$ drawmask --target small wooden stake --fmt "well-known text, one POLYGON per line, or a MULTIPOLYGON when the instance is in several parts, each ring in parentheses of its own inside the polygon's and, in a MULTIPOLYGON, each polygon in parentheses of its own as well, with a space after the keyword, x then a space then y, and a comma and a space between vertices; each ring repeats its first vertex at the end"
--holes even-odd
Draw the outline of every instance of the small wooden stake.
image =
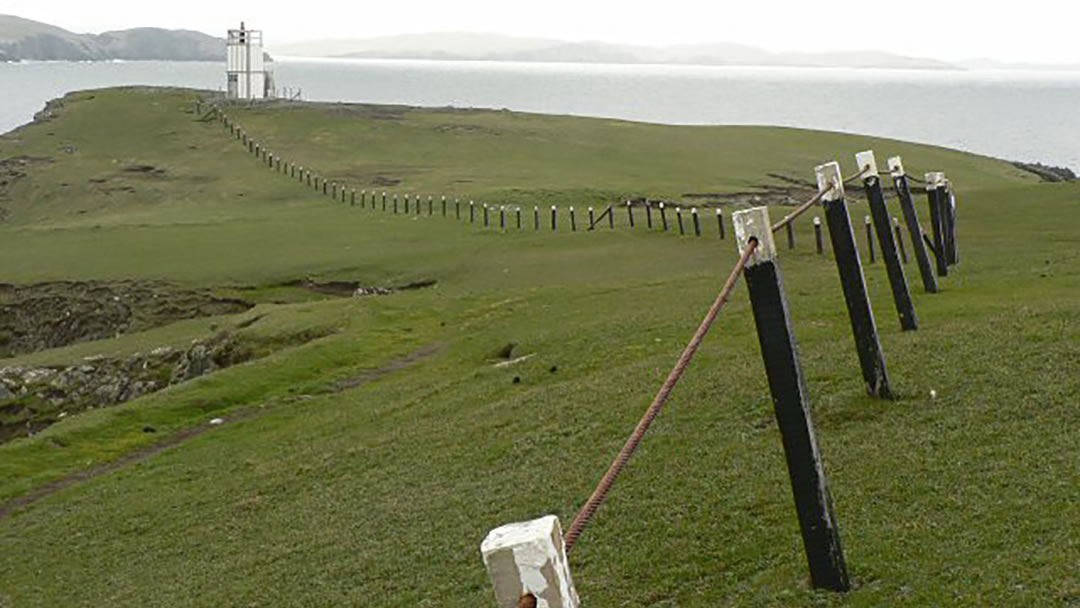
POLYGON ((534 231, 538 231, 540 222, 538 206, 534 206, 534 231))
POLYGON ((653 227, 652 214, 652 206, 651 202, 646 199, 645 204, 646 215, 647 223, 647 227, 650 231, 653 227))
POLYGON ((557 231, 557 208, 554 204, 551 209, 551 228, 553 232, 557 231))
POLYGON ((793 250, 795 247, 795 238, 793 228, 793 222, 789 222, 785 225, 788 248, 789 250, 793 250))
POLYGON ((819 255, 823 253, 823 237, 820 217, 816 216, 813 218, 813 222, 815 237, 816 251, 819 255))
POLYGON ((720 239, 726 239, 726 236, 724 222, 722 211, 720 208, 717 208, 716 212, 718 227, 718 234, 720 239))
POLYGON ((576 231, 576 219, 574 207, 570 205, 569 210, 569 214, 571 226, 572 231, 576 231))
POLYGON ((668 231, 668 224, 666 216, 666 210, 664 202, 660 202, 659 205, 660 213, 662 221, 663 231, 668 231))
POLYGON ((870 395, 886 398, 892 398, 884 357, 880 344, 873 313, 867 291, 857 245, 844 196, 843 180, 838 163, 833 162, 816 168, 819 191, 826 191, 831 184, 834 188, 822 198, 832 246, 850 319, 857 352, 867 391, 870 395))
POLYGON ((588 209, 590 231, 594 229, 595 227, 594 209, 590 206, 588 209))
POLYGON ((681 210, 681 206, 676 208, 677 221, 680 231, 680 235, 685 235, 685 231, 684 228, 682 215, 681 210))
POLYGON ((475 206, 473 201, 469 201, 469 223, 475 223, 475 206))
POLYGON ((445 196, 441 196, 441 208, 442 216, 445 217, 447 216, 447 201, 445 196))
POLYGON ((744 271, 771 395, 788 467, 789 476, 812 583, 815 588, 842 592, 849 590, 850 584, 827 481, 812 421, 804 376, 802 371, 779 266, 767 206, 733 213, 732 219, 739 248, 744 251, 752 238, 759 242, 744 271))
POLYGON ((871 218, 868 214, 865 218, 865 224, 866 240, 868 249, 869 259, 871 263, 876 263, 875 254, 874 239, 871 222, 871 218))
POLYGON ((635 228, 633 209, 632 203, 630 201, 626 201, 626 206, 628 213, 628 219, 630 228, 635 228))
POLYGON ((692 218, 696 237, 701 237, 701 230, 698 212, 696 208, 692 208, 692 218))
POLYGON ((894 230, 894 236, 901 257, 902 263, 906 265, 909 261, 903 239, 900 224, 898 218, 894 217, 892 219, 894 230))

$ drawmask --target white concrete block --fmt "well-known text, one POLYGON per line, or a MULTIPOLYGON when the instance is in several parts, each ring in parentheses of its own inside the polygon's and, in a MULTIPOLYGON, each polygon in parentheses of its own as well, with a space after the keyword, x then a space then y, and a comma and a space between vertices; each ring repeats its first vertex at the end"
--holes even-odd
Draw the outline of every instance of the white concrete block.
POLYGON ((825 192, 832 184, 833 190, 823 197, 823 200, 835 201, 844 197, 844 189, 842 173, 839 165, 836 161, 817 166, 815 170, 819 192, 825 192))
POLYGON ((740 256, 744 253, 751 237, 756 238, 758 242, 757 248, 746 264, 752 266, 765 261, 770 261, 776 259, 776 249, 773 237, 772 228, 767 207, 762 206, 745 210, 733 212, 731 216, 736 236, 736 243, 740 256))
POLYGON ((496 600, 498 608, 516 608, 521 597, 531 593, 537 600, 537 608, 578 608, 580 603, 572 582, 565 550, 564 540, 559 520, 553 515, 534 520, 504 525, 491 531, 480 546, 483 559, 495 589, 496 600))

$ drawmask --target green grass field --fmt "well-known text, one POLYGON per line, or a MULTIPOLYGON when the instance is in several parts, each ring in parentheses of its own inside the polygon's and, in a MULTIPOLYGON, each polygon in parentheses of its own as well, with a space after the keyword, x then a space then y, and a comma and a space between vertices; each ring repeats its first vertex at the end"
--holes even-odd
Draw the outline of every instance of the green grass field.
MULTIPOLYGON (((478 544, 493 526, 552 513, 568 523, 591 491, 692 334, 736 258, 733 243, 718 238, 710 214, 702 238, 629 226, 620 211, 616 230, 570 231, 492 230, 442 217, 405 217, 342 205, 265 168, 217 123, 200 121, 191 108, 196 91, 117 89, 71 95, 56 118, 0 136, 0 159, 26 158, 25 176, 0 192, 0 282, 27 283, 57 279, 160 279, 256 297, 259 307, 234 317, 191 320, 141 333, 0 360, 0 365, 74 363, 86 356, 184 344, 259 313, 267 317, 244 331, 263 340, 314 330, 327 336, 112 408, 72 416, 39 434, 0 445, 0 505, 222 417, 228 422, 138 462, 75 483, 0 519, 0 606, 493 606, 478 544), (436 287, 369 298, 279 298, 280 283, 304 277, 390 286, 434 278, 436 287), (529 360, 508 368, 494 368, 492 355, 508 343, 529 360)), ((897 401, 882 402, 865 396, 833 260, 813 251, 810 214, 797 221, 798 248, 779 255, 854 590, 841 596, 811 589, 746 290, 739 287, 661 416, 570 559, 575 582, 585 606, 1080 606, 1080 409, 1080 183, 1045 184, 1005 162, 938 148, 865 137, 789 129, 667 126, 490 111, 272 104, 227 110, 255 138, 288 159, 355 187, 523 205, 602 206, 638 196, 684 200, 687 193, 731 193, 811 179, 814 165, 835 159, 853 173, 855 151, 903 155, 909 174, 946 170, 959 192, 961 261, 936 295, 923 294, 914 262, 906 267, 921 329, 901 334, 881 262, 865 268, 897 401)), ((851 195, 851 214, 861 228, 866 202, 851 195)))

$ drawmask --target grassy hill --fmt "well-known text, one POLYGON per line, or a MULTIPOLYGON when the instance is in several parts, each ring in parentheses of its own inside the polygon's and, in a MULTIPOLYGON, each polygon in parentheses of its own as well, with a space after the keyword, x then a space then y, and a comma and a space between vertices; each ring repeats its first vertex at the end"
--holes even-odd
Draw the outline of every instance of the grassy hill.
MULTIPOLYGON (((42 497, 0 517, 0 606, 107 605, 249 605, 486 606, 493 602, 477 547, 489 528, 549 513, 571 520, 647 405, 736 259, 731 241, 718 239, 712 222, 702 238, 627 226, 622 212, 615 231, 496 231, 442 217, 392 215, 333 202, 260 164, 215 122, 200 120, 191 107, 196 91, 118 89, 70 95, 45 120, 0 137, 0 280, 21 285, 57 280, 159 280, 251 300, 256 308, 0 360, 0 367, 62 365, 186 344, 229 329, 242 338, 280 345, 264 356, 120 405, 68 416, 35 436, 0 444, 0 505, 42 497), (363 298, 335 298, 290 286, 300 278, 389 286, 434 279, 436 287, 363 298), (494 366, 511 342, 512 356, 535 355, 513 366, 494 366)), ((691 606, 1074 605, 1080 598, 1076 521, 1080 520, 1079 389, 1080 186, 1044 183, 1000 160, 874 138, 788 129, 675 127, 504 112, 281 103, 228 109, 230 115, 268 148, 349 186, 519 205, 602 206, 634 196, 736 208, 732 193, 800 194, 818 163, 836 158, 852 172, 854 151, 903 154, 910 174, 946 170, 960 192, 960 264, 937 295, 922 294, 913 264, 906 268, 922 329, 901 334, 881 263, 865 267, 897 401, 882 402, 865 397, 833 261, 813 252, 809 214, 796 223, 799 248, 779 254, 854 589, 843 597, 810 590, 782 454, 745 291, 739 288, 641 449, 570 558, 575 580, 586 606, 691 606)), ((866 204, 851 194, 852 214, 860 223, 866 204)))

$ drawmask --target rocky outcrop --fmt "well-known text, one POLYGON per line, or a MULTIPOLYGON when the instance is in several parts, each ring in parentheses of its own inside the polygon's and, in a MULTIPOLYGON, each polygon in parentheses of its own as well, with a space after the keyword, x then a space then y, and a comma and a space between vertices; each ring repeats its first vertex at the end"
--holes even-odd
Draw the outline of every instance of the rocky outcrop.
POLYGON ((254 351, 243 347, 234 335, 222 333, 208 339, 194 341, 186 350, 163 347, 124 358, 91 357, 76 365, 43 367, 13 366, 0 368, 0 441, 36 432, 59 419, 85 410, 119 404, 241 362, 253 356, 254 351))
POLYGON ((207 290, 182 289, 169 283, 144 281, 60 281, 21 286, 0 284, 0 358, 9 357, 84 341, 109 338, 125 333, 139 331, 186 319, 237 313, 250 309, 253 305, 243 300, 217 297, 207 290))

